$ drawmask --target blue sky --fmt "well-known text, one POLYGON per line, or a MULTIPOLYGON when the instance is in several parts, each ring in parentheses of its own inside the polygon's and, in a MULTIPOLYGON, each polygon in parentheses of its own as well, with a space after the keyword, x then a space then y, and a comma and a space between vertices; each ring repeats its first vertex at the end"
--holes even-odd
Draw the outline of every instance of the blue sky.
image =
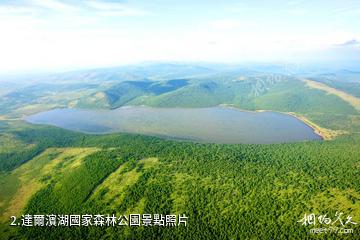
POLYGON ((91 0, 87 1, 43 0, 0 1, 0 72, 29 71, 109 66, 113 66, 144 61, 200 61, 237 63, 253 61, 266 62, 293 61, 297 62, 316 61, 360 61, 360 1, 354 0, 329 1, 321 0, 304 1, 300 0, 237 1, 233 0, 190 0, 174 1, 168 0, 110 1, 91 0))

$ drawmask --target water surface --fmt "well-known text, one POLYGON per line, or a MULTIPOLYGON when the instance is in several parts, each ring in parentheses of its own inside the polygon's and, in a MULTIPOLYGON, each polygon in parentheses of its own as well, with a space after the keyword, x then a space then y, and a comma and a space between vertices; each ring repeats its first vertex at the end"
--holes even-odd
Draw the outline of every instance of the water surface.
POLYGON ((88 133, 102 133, 125 132, 169 137, 192 140, 201 142, 224 143, 274 143, 293 142, 309 140, 321 140, 320 136, 314 133, 313 129, 295 117, 285 114, 274 112, 255 112, 241 111, 236 109, 220 107, 202 108, 163 108, 141 107, 122 107, 114 110, 95 110, 73 109, 56 109, 36 114, 26 117, 26 121, 37 124, 45 124, 52 125, 66 129, 88 133))

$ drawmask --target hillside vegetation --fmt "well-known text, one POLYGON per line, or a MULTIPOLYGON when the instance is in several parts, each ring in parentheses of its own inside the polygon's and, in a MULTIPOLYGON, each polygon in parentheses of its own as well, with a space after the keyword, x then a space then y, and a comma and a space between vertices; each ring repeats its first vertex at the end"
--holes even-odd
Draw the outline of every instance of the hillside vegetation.
MULTIPOLYGON (((6 218, 2 220, 4 235, 39 239, 76 238, 83 236, 93 238, 120 235, 130 239, 139 238, 170 238, 174 236, 185 239, 226 238, 307 238, 309 229, 296 222, 306 213, 327 213, 332 216, 338 210, 354 217, 355 221, 359 222, 360 210, 358 203, 360 199, 359 159, 360 153, 359 136, 348 137, 329 142, 314 142, 291 144, 267 145, 231 145, 199 144, 161 140, 157 138, 120 134, 106 135, 102 136, 77 134, 51 128, 36 128, 11 133, 20 141, 41 146, 46 139, 50 148, 13 171, 4 173, 7 177, 2 177, 2 186, 16 186, 11 189, 4 190, 1 208, 3 212, 10 208, 17 217, 22 213, 37 214, 112 214, 138 213, 185 214, 189 217, 188 227, 169 228, 153 227, 124 228, 116 227, 68 228, 27 228, 7 227, 6 218), (29 198, 26 204, 20 203, 18 208, 13 208, 13 204, 20 200, 24 201, 29 198), (24 193, 20 190, 27 186, 33 186, 24 193), (73 135, 71 143, 67 140, 73 135)), ((336 238, 336 235, 327 235, 326 239, 336 238)), ((355 233, 358 234, 358 225, 354 225, 355 233)))

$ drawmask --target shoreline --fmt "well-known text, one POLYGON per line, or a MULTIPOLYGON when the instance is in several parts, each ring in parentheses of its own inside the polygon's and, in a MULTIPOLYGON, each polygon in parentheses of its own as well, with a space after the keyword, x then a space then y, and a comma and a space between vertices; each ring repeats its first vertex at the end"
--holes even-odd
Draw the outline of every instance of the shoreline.
POLYGON ((318 135, 323 139, 321 140, 331 140, 342 134, 346 134, 346 132, 344 131, 338 131, 324 128, 319 126, 308 119, 304 116, 294 112, 284 112, 273 110, 261 110, 263 109, 255 110, 245 110, 237 107, 232 104, 220 104, 219 107, 221 107, 233 109, 246 112, 275 112, 289 115, 299 120, 308 126, 313 129, 314 133, 318 135))
POLYGON ((306 117, 293 112, 288 112, 287 114, 292 116, 303 122, 314 130, 315 133, 322 137, 323 140, 331 140, 336 138, 337 136, 342 135, 348 133, 344 131, 343 131, 327 129, 319 126, 308 119, 306 117))
POLYGON ((334 138, 335 136, 330 135, 330 134, 326 132, 331 130, 327 130, 327 131, 323 128, 322 128, 309 120, 305 117, 297 114, 293 112, 287 112, 287 114, 296 118, 301 121, 307 125, 311 128, 312 128, 314 132, 322 138, 322 140, 330 140, 334 138))

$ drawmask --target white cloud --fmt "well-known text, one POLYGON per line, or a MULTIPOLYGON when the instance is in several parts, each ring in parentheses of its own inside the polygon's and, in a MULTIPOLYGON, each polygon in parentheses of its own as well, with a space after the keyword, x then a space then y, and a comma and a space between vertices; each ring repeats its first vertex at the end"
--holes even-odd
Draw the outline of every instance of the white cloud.
POLYGON ((79 9, 79 8, 74 6, 74 5, 69 4, 56 0, 30 0, 29 3, 30 5, 44 8, 56 11, 67 12, 71 12, 78 11, 79 9))
POLYGON ((354 38, 355 39, 351 39, 344 42, 340 44, 336 44, 333 46, 338 47, 360 47, 360 41, 354 38))
POLYGON ((124 8, 124 4, 115 2, 106 2, 92 1, 88 1, 87 4, 88 5, 93 8, 97 9, 98 10, 123 10, 124 8))
POLYGON ((220 19, 222 20, 217 20, 212 22, 209 24, 211 28, 212 27, 218 29, 226 30, 230 30, 238 28, 242 26, 241 22, 236 20, 228 19, 220 19))
POLYGON ((100 15, 107 16, 145 16, 150 14, 149 12, 141 9, 130 7, 129 5, 121 3, 111 2, 110 2, 88 1, 90 2, 86 2, 87 6, 94 9, 98 11, 100 15))
MULTIPOLYGON (((227 62, 246 60, 272 60, 282 58, 292 58, 325 50, 346 42, 350 39, 360 39, 359 35, 341 30, 342 28, 328 27, 324 29, 318 26, 312 27, 311 22, 304 28, 295 25, 285 24, 276 25, 277 22, 266 22, 262 20, 257 21, 247 17, 225 16, 203 22, 196 17, 192 23, 185 25, 182 15, 175 20, 173 16, 169 17, 168 13, 163 16, 154 15, 138 6, 125 3, 90 1, 81 1, 71 4, 59 1, 30 0, 25 4, 20 6, 10 5, 0 5, 0 71, 10 70, 49 69, 68 67, 86 67, 112 65, 150 60, 220 61, 227 62), (151 14, 151 18, 124 18, 124 16, 147 16, 151 14)), ((243 9, 248 6, 238 5, 243 9)))
POLYGON ((0 6, 0 14, 10 16, 27 15, 36 13, 39 18, 45 15, 52 15, 48 12, 49 10, 59 14, 63 14, 67 16, 71 15, 77 17, 86 15, 90 15, 95 18, 97 16, 139 16, 143 16, 150 15, 150 12, 137 8, 129 6, 129 4, 113 2, 87 1, 78 1, 72 4, 61 1, 55 0, 29 0, 20 5, 6 5, 0 6))
POLYGON ((22 6, 13 6, 9 5, 11 6, 0 6, 0 17, 6 15, 19 15, 30 14, 34 12, 34 9, 30 7, 22 6))

